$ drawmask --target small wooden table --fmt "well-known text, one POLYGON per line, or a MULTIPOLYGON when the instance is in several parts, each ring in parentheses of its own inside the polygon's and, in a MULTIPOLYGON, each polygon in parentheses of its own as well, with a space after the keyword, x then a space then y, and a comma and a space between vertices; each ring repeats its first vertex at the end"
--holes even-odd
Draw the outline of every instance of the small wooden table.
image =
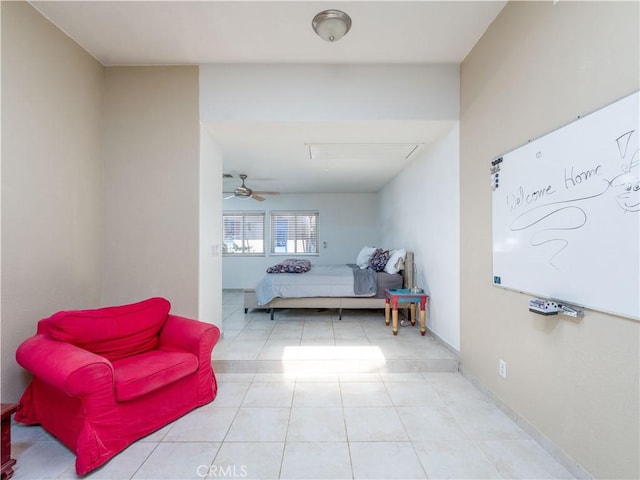
POLYGON ((0 446, 1 452, 1 479, 6 480, 12 477, 14 472, 12 467, 16 464, 16 460, 11 458, 11 415, 16 412, 18 408, 18 404, 6 403, 1 403, 1 442, 0 446))
POLYGON ((416 322, 416 303, 420 304, 420 332, 423 337, 426 333, 426 305, 430 296, 424 293, 415 293, 408 289, 385 289, 385 324, 388 326, 390 322, 389 318, 391 309, 392 327, 392 331, 393 335, 397 335, 398 331, 398 305, 399 301, 410 302, 411 318, 411 325, 414 326, 416 322))

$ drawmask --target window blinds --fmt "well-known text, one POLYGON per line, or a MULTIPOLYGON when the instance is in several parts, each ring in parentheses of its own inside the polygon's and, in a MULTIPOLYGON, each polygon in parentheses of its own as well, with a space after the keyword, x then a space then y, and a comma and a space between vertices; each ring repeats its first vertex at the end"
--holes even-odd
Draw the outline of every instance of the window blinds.
POLYGON ((223 214, 223 253, 230 255, 236 254, 245 255, 263 255, 265 251, 264 246, 264 233, 265 215, 261 212, 230 212, 223 214))
POLYGON ((270 221, 271 241, 271 253, 276 254, 316 254, 319 252, 318 243, 318 225, 319 213, 316 211, 275 211, 271 213, 270 221))

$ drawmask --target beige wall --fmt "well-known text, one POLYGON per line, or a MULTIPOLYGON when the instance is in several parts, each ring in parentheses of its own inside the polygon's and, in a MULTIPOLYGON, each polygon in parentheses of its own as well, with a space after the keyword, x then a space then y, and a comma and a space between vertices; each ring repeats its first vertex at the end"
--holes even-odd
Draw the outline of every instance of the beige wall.
POLYGON ((194 318, 198 317, 199 241, 199 196, 200 138, 198 83, 198 67, 112 67, 105 69, 104 146, 105 205, 104 278, 103 301, 107 304, 125 303, 152 296, 164 296, 172 302, 172 312, 194 318))
POLYGON ((590 474, 599 478, 639 478, 639 322, 588 310, 578 322, 566 317, 539 317, 527 311, 528 296, 491 286, 491 195, 488 164, 497 156, 638 89, 639 85, 639 11, 637 2, 510 2, 464 61, 461 68, 461 358, 462 369, 481 383, 590 474), (507 361, 507 379, 498 376, 498 359, 507 361))
POLYGON ((20 342, 34 333, 38 320, 58 310, 97 306, 101 296, 102 209, 101 116, 103 71, 102 66, 25 2, 2 2, 2 296, 2 401, 16 401, 26 385, 25 375, 15 361, 15 350, 20 342))
MULTIPOLYGON (((141 68, 105 68, 25 2, 2 2, 2 401, 16 401, 26 385, 27 376, 15 361, 15 350, 20 342, 35 332, 36 321, 58 310, 131 302, 156 294, 170 299, 175 313, 197 318, 199 311, 199 239, 200 147, 197 67, 141 68)), ((205 265, 207 279, 215 284, 215 270, 205 265)), ((210 322, 217 313, 208 301, 210 322)))

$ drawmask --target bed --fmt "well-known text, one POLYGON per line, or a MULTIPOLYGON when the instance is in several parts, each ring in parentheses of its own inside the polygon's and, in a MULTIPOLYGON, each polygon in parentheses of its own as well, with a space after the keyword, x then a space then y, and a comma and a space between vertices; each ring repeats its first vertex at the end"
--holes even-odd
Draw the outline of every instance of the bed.
MULTIPOLYGON (((340 288, 331 288, 332 291, 319 296, 314 295, 312 287, 308 284, 314 282, 313 277, 308 275, 312 272, 296 274, 290 273, 278 274, 268 273, 255 289, 245 289, 244 294, 244 308, 245 314, 251 309, 264 309, 268 310, 273 321, 276 309, 337 309, 340 320, 344 309, 384 309, 385 305, 384 288, 411 288, 414 284, 413 278, 414 266, 413 252, 406 252, 404 258, 404 268, 396 274, 389 274, 385 272, 376 272, 376 284, 375 293, 357 295, 353 292, 346 293, 340 288), (283 288, 279 286, 265 297, 265 282, 274 281, 274 279, 292 279, 298 286, 297 291, 291 290, 290 284, 283 288)), ((321 270, 322 275, 325 270, 318 266, 311 269, 321 270)), ((268 289, 274 285, 267 285, 268 289)), ((331 268, 336 266, 327 266, 331 268)))

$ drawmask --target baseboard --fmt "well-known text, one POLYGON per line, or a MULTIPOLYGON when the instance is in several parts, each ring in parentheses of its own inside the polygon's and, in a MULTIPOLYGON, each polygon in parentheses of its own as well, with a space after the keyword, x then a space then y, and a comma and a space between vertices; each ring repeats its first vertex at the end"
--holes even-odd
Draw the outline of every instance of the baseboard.
POLYGON ((427 327, 428 332, 444 347, 457 358, 459 358, 459 350, 456 349, 448 343, 432 330, 428 328, 427 327))
POLYGON ((559 448, 545 435, 535 428, 532 424, 497 397, 466 370, 462 364, 459 364, 459 372, 477 388, 491 399, 493 403, 529 435, 548 453, 576 478, 581 479, 594 479, 591 475, 581 467, 570 457, 559 448))

